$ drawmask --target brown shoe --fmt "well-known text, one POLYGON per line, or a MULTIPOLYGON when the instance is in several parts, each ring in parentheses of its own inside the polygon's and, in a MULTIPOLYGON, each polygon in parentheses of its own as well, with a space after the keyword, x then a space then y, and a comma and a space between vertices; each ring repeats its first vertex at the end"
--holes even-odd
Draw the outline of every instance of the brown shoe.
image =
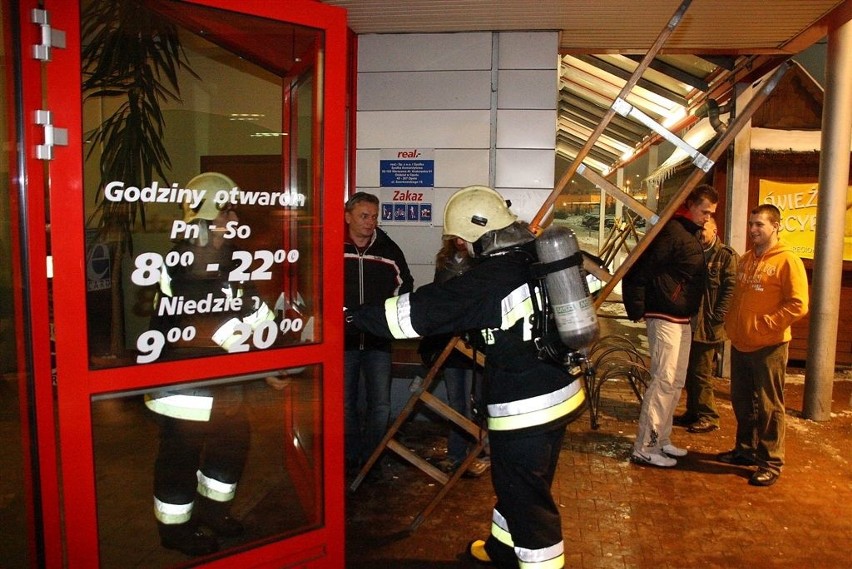
POLYGON ((749 484, 755 486, 765 487, 773 485, 778 479, 781 474, 761 467, 752 475, 749 481, 749 484))
POLYGON ((706 433, 714 431, 719 429, 719 426, 704 418, 702 418, 687 427, 687 431, 690 433, 706 433))
POLYGON ((483 460, 479 459, 475 459, 469 466, 463 476, 467 478, 478 478, 482 476, 490 467, 490 461, 483 460))

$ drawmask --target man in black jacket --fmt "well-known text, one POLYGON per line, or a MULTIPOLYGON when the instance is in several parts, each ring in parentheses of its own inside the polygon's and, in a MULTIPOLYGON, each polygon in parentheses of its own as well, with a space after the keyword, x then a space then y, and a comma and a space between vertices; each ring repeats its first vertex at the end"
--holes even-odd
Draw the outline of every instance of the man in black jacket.
POLYGON ((670 437, 674 411, 684 384, 691 341, 690 319, 698 310, 704 288, 705 267, 703 249, 697 233, 715 212, 719 195, 710 185, 700 185, 691 192, 684 204, 667 223, 623 279, 623 298, 628 317, 635 322, 645 319, 649 344, 651 380, 644 395, 639 420, 639 427, 631 458, 634 463, 673 468, 677 462, 675 457, 685 456, 687 451, 672 444, 670 437))
MULTIPOLYGON (((390 415, 391 361, 391 341, 369 333, 348 329, 345 338, 345 400, 344 404, 345 424, 345 453, 348 471, 356 471, 381 441, 387 429, 390 415), (366 410, 363 420, 359 417, 358 408, 360 379, 363 372, 366 394, 366 410)), ((378 305, 388 297, 409 292, 413 289, 413 279, 402 251, 385 232, 377 227, 379 201, 375 195, 358 191, 346 202, 345 221, 348 228, 344 245, 344 305, 351 310, 365 304, 378 305)))
POLYGON ((714 365, 715 355, 727 338, 724 326, 736 282, 738 255, 732 248, 724 244, 718 236, 716 223, 712 218, 704 226, 700 234, 705 256, 706 270, 705 287, 700 308, 692 320, 692 341, 685 385, 687 398, 685 414, 674 417, 673 423, 687 428, 689 433, 707 433, 719 429, 719 416, 716 407, 713 389, 714 365))
POLYGON ((467 554, 480 562, 492 562, 502 568, 563 568, 564 550, 560 514, 550 490, 567 424, 581 414, 585 407, 585 397, 579 371, 569 375, 565 366, 540 357, 533 322, 536 318, 534 278, 530 266, 536 261, 534 235, 511 213, 502 197, 494 189, 472 185, 455 193, 448 202, 444 214, 444 238, 459 237, 465 241, 470 252, 482 260, 463 274, 445 282, 428 284, 409 294, 389 298, 382 306, 365 306, 347 313, 347 324, 385 337, 408 338, 445 333, 457 334, 471 330, 485 356, 484 394, 492 462, 492 481, 497 499, 492 515, 491 536, 487 539, 470 542, 467 554))

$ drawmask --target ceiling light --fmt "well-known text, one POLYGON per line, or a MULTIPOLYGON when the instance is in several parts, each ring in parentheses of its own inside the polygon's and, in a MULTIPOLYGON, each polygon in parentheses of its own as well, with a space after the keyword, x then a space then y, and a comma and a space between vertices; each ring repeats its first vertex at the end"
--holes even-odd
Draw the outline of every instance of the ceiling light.
POLYGON ((229 120, 234 121, 257 121, 265 116, 264 114, 256 113, 230 113, 229 116, 229 120))

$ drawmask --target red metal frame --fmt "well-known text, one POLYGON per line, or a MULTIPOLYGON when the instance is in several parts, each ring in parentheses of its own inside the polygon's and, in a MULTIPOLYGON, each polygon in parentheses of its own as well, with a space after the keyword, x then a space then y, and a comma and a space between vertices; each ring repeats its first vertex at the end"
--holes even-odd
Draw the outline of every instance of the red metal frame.
MULTIPOLYGON (((69 130, 69 146, 57 149, 49 168, 52 230, 52 242, 56 273, 53 283, 57 353, 59 439, 63 479, 66 562, 69 567, 98 567, 98 545, 90 399, 94 394, 145 388, 160 384, 222 375, 222 358, 206 358, 103 370, 89 370, 86 326, 83 188, 80 68, 79 7, 76 2, 45 1, 53 22, 62 22, 68 47, 54 52, 53 62, 47 66, 48 105, 54 112, 54 123, 69 130)), ((281 20, 325 30, 325 58, 321 144, 323 203, 322 261, 315 269, 320 275, 323 331, 321 344, 227 356, 228 373, 236 375, 285 366, 321 364, 323 384, 324 524, 320 529, 207 564, 211 567, 249 567, 280 566, 282 560, 304 561, 307 567, 342 567, 344 554, 342 381, 343 372, 342 263, 343 220, 345 93, 332 86, 345 84, 347 34, 345 10, 310 1, 267 2, 263 0, 204 0, 193 4, 281 20)))
MULTIPOLYGON (((46 181, 43 163, 35 157, 35 146, 44 142, 44 135, 33 119, 34 111, 42 108, 42 64, 31 56, 32 46, 41 43, 41 28, 31 22, 31 11, 39 6, 36 0, 22 0, 19 4, 19 26, 21 41, 21 82, 23 98, 24 130, 21 148, 25 155, 24 172, 12 172, 12 185, 16 190, 22 187, 27 193, 26 223, 29 227, 25 246, 30 260, 28 282, 15 282, 15 289, 26 287, 30 295, 29 317, 31 326, 29 340, 34 358, 30 372, 34 384, 32 405, 35 412, 35 429, 38 444, 39 478, 30 482, 40 493, 41 512, 32 511, 33 528, 29 532, 34 537, 35 524, 41 524, 44 549, 42 559, 46 567, 59 567, 62 563, 62 538, 56 431, 52 379, 49 297, 47 269, 48 246, 47 241, 45 192, 46 181)), ((25 423, 23 432, 25 439, 34 435, 25 423)), ((17 160, 11 160, 12 167, 17 168, 17 160)))

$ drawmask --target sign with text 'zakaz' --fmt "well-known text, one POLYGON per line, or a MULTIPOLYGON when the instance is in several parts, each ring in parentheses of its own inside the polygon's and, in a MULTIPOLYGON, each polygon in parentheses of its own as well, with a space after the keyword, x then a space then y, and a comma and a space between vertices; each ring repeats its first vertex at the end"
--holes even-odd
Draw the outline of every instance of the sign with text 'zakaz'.
POLYGON ((434 181, 434 149, 409 148, 405 149, 383 149, 380 156, 381 220, 383 224, 430 224, 432 220, 432 212, 434 181))

